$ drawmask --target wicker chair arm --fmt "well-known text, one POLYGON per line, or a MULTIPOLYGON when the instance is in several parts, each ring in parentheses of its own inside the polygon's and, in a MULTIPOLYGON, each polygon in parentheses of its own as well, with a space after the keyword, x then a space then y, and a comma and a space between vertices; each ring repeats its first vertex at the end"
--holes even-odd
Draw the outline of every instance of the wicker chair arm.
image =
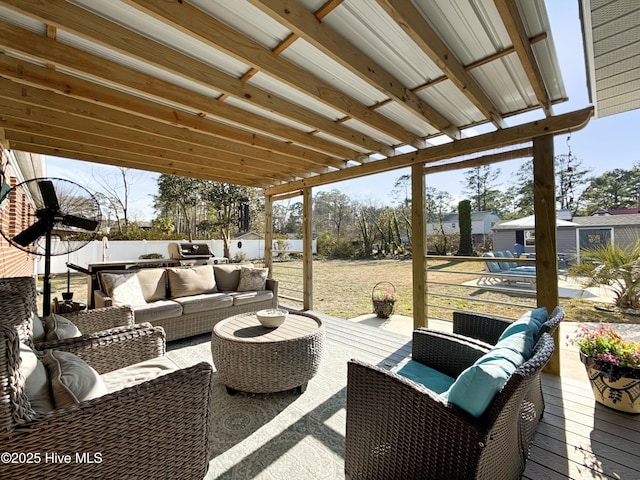
POLYGON ((111 297, 107 296, 103 291, 99 290, 94 290, 93 293, 95 307, 96 309, 101 308, 114 306, 111 297))
POLYGON ((559 326, 561 321, 564 319, 565 313, 563 308, 559 306, 556 306, 553 311, 549 318, 542 326, 536 340, 544 333, 548 333, 552 336, 556 330, 559 326))
POLYGON ((212 367, 207 363, 200 363, 192 367, 182 369, 146 382, 80 404, 69 409, 58 409, 26 424, 17 426, 11 433, 0 435, 4 451, 40 453, 41 462, 36 463, 0 464, 0 478, 39 479, 44 478, 84 479, 89 478, 112 479, 132 478, 175 479, 200 479, 205 477, 208 467, 209 398, 212 367), (44 454, 71 455, 71 462, 45 462, 44 454))
POLYGON ((73 322, 83 334, 87 334, 122 326, 129 326, 134 324, 134 313, 130 306, 114 306, 109 307, 63 314, 63 316, 73 322))
POLYGON ((455 311, 453 314, 453 332, 458 334, 477 339, 492 345, 496 344, 500 336, 511 323, 510 321, 493 317, 488 315, 477 314, 468 312, 455 311))
POLYGON ((388 371, 353 359, 348 365, 346 437, 347 435, 345 467, 349 478, 475 478, 475 470, 484 445, 486 444, 488 431, 474 418, 417 383, 388 371))
POLYGON ((163 356, 166 351, 165 333, 162 327, 153 327, 148 323, 144 323, 126 327, 121 327, 89 335, 53 342, 48 342, 38 345, 39 350, 50 348, 66 351, 74 354, 86 361, 100 374, 104 373, 147 360, 163 356))
POLYGON ((273 293, 274 298, 278 298, 278 280, 272 278, 268 278, 266 281, 265 287, 267 290, 271 290, 273 293))
POLYGON ((458 376, 462 371, 470 366, 483 355, 489 351, 490 346, 480 342, 472 341, 462 336, 428 329, 421 328, 413 332, 412 353, 412 359, 454 378, 458 376))

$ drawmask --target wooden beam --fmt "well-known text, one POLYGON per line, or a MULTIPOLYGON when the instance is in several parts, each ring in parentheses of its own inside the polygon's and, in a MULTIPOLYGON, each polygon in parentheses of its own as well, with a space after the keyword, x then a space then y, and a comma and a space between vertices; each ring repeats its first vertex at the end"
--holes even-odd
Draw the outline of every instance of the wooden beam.
POLYGON ((257 135, 242 129, 227 125, 208 118, 168 106, 69 75, 57 72, 4 55, 0 55, 0 76, 10 79, 16 83, 54 91, 60 95, 69 96, 116 110, 156 120, 170 125, 186 127, 192 130, 211 135, 219 139, 229 140, 231 145, 236 142, 249 147, 273 152, 328 167, 342 168, 345 161, 315 151, 261 135, 257 135))
POLYGON ((447 171, 474 168, 481 166, 522 158, 530 157, 534 154, 531 146, 519 149, 482 156, 467 160, 425 167, 423 171, 425 175, 447 171))
MULTIPOLYGON (((534 204, 536 253, 536 277, 537 303, 538 307, 546 307, 550 314, 559 303, 557 253, 556 197, 554 163, 554 142, 553 135, 544 135, 533 139, 534 204)), ((556 350, 544 370, 555 375, 560 375, 559 335, 557 330, 554 335, 556 350)))
POLYGON ((312 244, 313 240, 312 233, 312 208, 313 204, 311 187, 303 189, 303 279, 303 309, 308 310, 313 309, 313 261, 312 244))
POLYGON ((265 266, 268 270, 268 277, 273 279, 273 260, 272 256, 273 244, 273 201, 271 195, 265 195, 265 241, 264 252, 265 266))
POLYGON ((412 243, 412 263, 413 285, 413 320, 414 330, 423 327, 428 327, 428 313, 426 303, 426 297, 427 289, 425 264, 426 244, 425 237, 426 231, 425 218, 425 178, 420 164, 414 164, 411 171, 412 179, 411 183, 412 189, 411 223, 412 229, 411 237, 412 243))
POLYGON ((536 61, 530 42, 516 2, 515 0, 494 0, 495 5, 500 15, 529 81, 534 91, 539 103, 547 116, 552 115, 551 105, 541 72, 536 61))
POLYGON ((324 167, 313 167, 307 162, 297 159, 290 159, 283 161, 281 156, 271 152, 254 149, 237 148, 238 145, 185 129, 160 123, 147 119, 95 105, 83 109, 82 100, 57 98, 55 93, 22 87, 0 78, 0 104, 5 105, 5 115, 40 123, 56 125, 80 132, 91 132, 118 140, 124 138, 132 142, 147 146, 154 146, 188 154, 213 159, 226 160, 231 165, 251 165, 265 170, 284 173, 290 176, 303 176, 314 170, 323 171, 324 167), (18 97, 10 94, 17 86, 25 94, 18 97), (49 108, 39 106, 46 104, 49 108), (65 105, 69 108, 64 110, 65 105))
POLYGON ((350 143, 373 151, 382 152, 388 151, 389 147, 367 135, 340 125, 321 115, 252 85, 245 84, 239 79, 144 36, 63 0, 48 0, 46 5, 38 0, 2 0, 2 4, 17 11, 75 34, 126 55, 140 60, 185 79, 195 82, 203 86, 229 95, 287 118, 315 128, 350 143))
POLYGON ((440 131, 455 139, 461 138, 461 132, 437 110, 424 101, 409 89, 403 86, 403 83, 327 25, 319 21, 313 13, 297 2, 282 2, 278 0, 248 0, 255 6, 288 28, 293 32, 316 47, 356 75, 372 85, 440 131))
MULTIPOLYGON (((196 112, 201 112, 248 128, 342 158, 349 159, 359 156, 361 152, 335 143, 297 129, 270 120, 264 117, 221 102, 212 97, 198 93, 147 75, 141 72, 61 43, 50 41, 27 30, 0 22, 0 45, 9 50, 44 61, 51 60, 56 64, 89 77, 139 93, 146 97, 150 96, 164 103, 169 102, 196 112)), ((10 78, 20 78, 23 74, 21 65, 13 73, 10 69, 3 73, 10 78)), ((37 82, 53 82, 50 77, 38 78, 37 82)), ((63 82, 56 85, 56 90, 65 89, 67 85, 63 82)), ((30 80, 25 70, 25 82, 30 80)), ((37 75, 38 71, 32 71, 31 76, 37 75)))
POLYGON ((382 160, 377 160, 357 166, 347 168, 338 172, 332 172, 292 182, 285 185, 267 188, 268 194, 277 194, 312 186, 324 185, 340 181, 393 170, 410 166, 416 163, 431 163, 459 156, 527 142, 538 136, 548 134, 559 134, 579 130, 585 126, 593 114, 593 107, 588 107, 584 109, 555 116, 513 127, 428 148, 382 160))
POLYGON ((437 33, 428 23, 422 14, 411 2, 404 0, 378 0, 378 4, 386 11, 407 34, 429 57, 461 91, 487 119, 499 128, 503 128, 507 126, 498 109, 474 79, 467 72, 462 64, 437 33))
POLYGON ((235 183, 258 188, 264 187, 263 183, 252 183, 244 182, 227 173, 220 175, 213 175, 200 169, 184 170, 173 168, 169 168, 159 165, 150 166, 147 164, 137 164, 133 161, 129 160, 124 160, 120 157, 115 157, 109 156, 107 151, 97 155, 66 150, 57 147, 53 147, 32 143, 26 143, 10 140, 10 149, 23 151, 37 154, 46 155, 91 162, 107 165, 124 167, 148 171, 154 173, 158 173, 211 180, 224 183, 235 183))
POLYGON ((386 135, 394 137, 402 143, 413 145, 422 140, 417 136, 398 124, 374 111, 355 99, 349 97, 330 84, 273 52, 260 44, 211 16, 202 14, 198 8, 185 2, 151 2, 144 0, 126 0, 128 4, 179 30, 183 33, 240 61, 281 81, 291 87, 312 97, 316 100, 339 111, 344 115, 353 118, 386 135))
POLYGON ((105 155, 131 161, 138 168, 143 165, 150 167, 160 165, 185 171, 199 172, 223 175, 228 174, 236 180, 244 179, 259 183, 268 183, 276 181, 282 181, 283 176, 275 172, 270 172, 260 168, 244 167, 240 173, 227 161, 190 156, 162 149, 147 147, 126 142, 47 125, 31 124, 25 127, 26 122, 18 122, 6 117, 0 121, 6 130, 8 139, 26 144, 26 143, 99 156, 105 155))

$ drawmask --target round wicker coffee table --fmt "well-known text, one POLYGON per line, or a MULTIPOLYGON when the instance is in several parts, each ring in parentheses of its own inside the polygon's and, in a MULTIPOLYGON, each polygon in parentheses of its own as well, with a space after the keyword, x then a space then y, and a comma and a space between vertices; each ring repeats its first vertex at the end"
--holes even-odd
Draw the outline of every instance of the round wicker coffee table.
POLYGON ((254 313, 246 313, 230 317, 216 324, 213 328, 211 346, 213 359, 218 375, 230 394, 234 394, 238 391, 257 393, 279 392, 296 388, 304 392, 308 382, 318 371, 324 343, 324 327, 321 320, 311 315, 302 313, 290 314, 285 322, 277 328, 267 328, 261 325, 254 313))

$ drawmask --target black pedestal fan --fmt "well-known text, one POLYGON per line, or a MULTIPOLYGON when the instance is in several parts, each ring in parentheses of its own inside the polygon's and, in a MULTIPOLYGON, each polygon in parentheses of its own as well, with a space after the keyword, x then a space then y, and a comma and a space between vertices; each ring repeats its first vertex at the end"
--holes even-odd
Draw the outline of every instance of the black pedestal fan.
POLYGON ((5 193, 0 201, 4 208, 8 205, 22 206, 28 204, 27 227, 20 230, 5 226, 0 233, 12 245, 28 253, 44 256, 45 266, 43 285, 43 313, 46 317, 50 313, 51 303, 51 269, 50 260, 52 255, 64 255, 82 248, 87 243, 95 238, 102 217, 99 204, 93 195, 83 187, 68 180, 57 178, 35 178, 16 185, 5 193))

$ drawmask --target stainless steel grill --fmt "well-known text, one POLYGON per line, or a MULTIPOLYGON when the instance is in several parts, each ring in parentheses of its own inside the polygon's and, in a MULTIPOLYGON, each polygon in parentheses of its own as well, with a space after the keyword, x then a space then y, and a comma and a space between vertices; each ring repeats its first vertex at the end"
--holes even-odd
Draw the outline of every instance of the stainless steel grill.
POLYGON ((169 243, 168 248, 170 258, 178 261, 182 266, 189 265, 199 265, 228 263, 228 259, 221 257, 215 257, 206 243, 188 243, 169 243))

